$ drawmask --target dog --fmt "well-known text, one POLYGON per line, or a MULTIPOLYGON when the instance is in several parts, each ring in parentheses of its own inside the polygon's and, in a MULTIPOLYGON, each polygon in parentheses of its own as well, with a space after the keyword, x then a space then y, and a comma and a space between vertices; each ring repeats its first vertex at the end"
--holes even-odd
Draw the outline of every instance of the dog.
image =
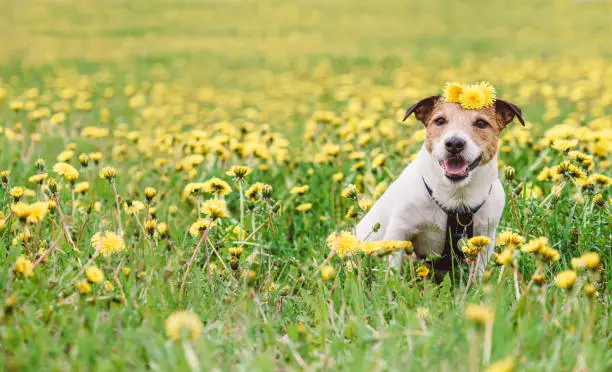
MULTIPOLYGON (((479 235, 491 238, 491 245, 479 255, 476 267, 481 274, 494 248, 496 231, 502 215, 505 203, 505 193, 498 176, 498 162, 497 158, 498 142, 503 129, 516 118, 525 126, 521 109, 512 103, 498 99, 490 106, 475 110, 464 109, 459 103, 446 102, 442 96, 432 96, 422 100, 407 109, 404 120, 412 114, 425 125, 426 133, 424 143, 417 156, 388 188, 356 226, 356 237, 363 241, 396 240, 411 240, 418 259, 424 259, 434 254, 440 256, 434 263, 434 269, 443 273, 450 271, 451 267, 462 254, 454 248, 461 238, 479 235)), ((391 266, 399 267, 406 253, 401 252, 390 256, 391 266)))

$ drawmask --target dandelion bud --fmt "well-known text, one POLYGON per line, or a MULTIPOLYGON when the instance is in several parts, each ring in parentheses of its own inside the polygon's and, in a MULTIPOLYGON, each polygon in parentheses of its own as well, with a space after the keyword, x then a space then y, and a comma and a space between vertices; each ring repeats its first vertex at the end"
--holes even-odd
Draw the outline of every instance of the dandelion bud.
POLYGON ((239 270, 239 260, 236 256, 232 256, 230 260, 230 267, 235 271, 239 270))
POLYGON ((583 290, 584 294, 589 297, 593 297, 595 296, 597 291, 595 286, 593 284, 589 283, 588 283, 584 285, 583 290))
POLYGON ((99 174, 100 178, 107 180, 110 182, 114 181, 118 173, 116 169, 112 167, 105 167, 100 170, 99 174))
POLYGON ((35 163, 35 166, 38 171, 41 172, 44 170, 46 165, 44 159, 40 158, 38 158, 35 163))
POLYGON ((541 286, 545 281, 545 275, 536 273, 532 275, 532 279, 535 284, 541 286))
POLYGON ((348 199, 353 199, 354 201, 357 197, 358 193, 357 187, 354 184, 350 184, 342 191, 341 196, 348 199))
POLYGON ((102 153, 98 152, 94 152, 89 154, 90 159, 94 162, 95 165, 98 165, 102 158, 102 153))
POLYGON ((243 252, 243 248, 241 247, 231 247, 228 249, 231 256, 239 258, 243 252))
POLYGON ((83 153, 78 156, 78 159, 82 167, 85 168, 88 166, 89 162, 89 157, 87 154, 83 153))
POLYGON ((380 223, 376 223, 373 228, 372 231, 376 233, 377 232, 380 230, 381 226, 381 224, 380 223))
POLYGON ((514 179, 515 174, 515 170, 514 168, 510 166, 506 166, 504 169, 504 176, 505 178, 508 182, 512 182, 514 179))
POLYGON ((83 280, 78 282, 75 285, 76 289, 78 290, 81 295, 86 295, 90 293, 92 288, 91 287, 91 286, 87 281, 83 280))
POLYGON ((158 224, 157 227, 157 231, 159 235, 160 238, 163 239, 167 237, 168 235, 168 226, 167 224, 162 222, 163 223, 158 224))
POLYGON ((51 178, 47 181, 47 185, 51 194, 56 194, 58 190, 58 186, 56 180, 53 178, 51 178))
POLYGON ((267 184, 263 184, 260 191, 263 199, 270 199, 272 194, 273 189, 271 185, 267 184))
POLYGON ((493 322, 494 318, 494 314, 493 310, 487 307, 480 306, 472 304, 468 304, 466 308, 464 313, 466 318, 476 323, 484 325, 488 324, 493 322))
POLYGON ((148 201, 150 202, 155 196, 157 192, 156 188, 148 187, 146 189, 145 187, 144 193, 147 200, 148 201))
POLYGON ((241 165, 235 165, 230 168, 230 169, 226 174, 231 177, 238 181, 243 179, 248 175, 251 173, 251 169, 249 167, 241 165))
POLYGON ((429 273, 429 269, 425 266, 420 266, 416 269, 416 273, 417 277, 422 278, 426 278, 429 273))
POLYGON ((156 222, 154 219, 148 219, 150 220, 146 220, 144 224, 145 229, 149 235, 153 235, 153 234, 155 231, 157 223, 156 222))
POLYGON ((10 171, 6 170, 2 170, 4 171, 0 171, 0 179, 4 185, 8 184, 8 180, 10 173, 10 171))
POLYGON ((324 281, 328 281, 334 277, 335 273, 334 268, 331 266, 326 266, 321 269, 321 277, 324 281))
POLYGON ((21 187, 17 187, 19 186, 15 187, 12 187, 9 192, 10 194, 13 198, 15 202, 18 202, 24 194, 24 189, 21 187))
POLYGON ((601 193, 597 193, 593 199, 593 203, 598 206, 602 208, 605 206, 605 200, 602 195, 601 193))
POLYGON ((577 279, 577 275, 575 271, 573 270, 566 270, 561 272, 555 276, 555 282, 558 287, 564 289, 571 289, 574 285, 575 284, 577 279))

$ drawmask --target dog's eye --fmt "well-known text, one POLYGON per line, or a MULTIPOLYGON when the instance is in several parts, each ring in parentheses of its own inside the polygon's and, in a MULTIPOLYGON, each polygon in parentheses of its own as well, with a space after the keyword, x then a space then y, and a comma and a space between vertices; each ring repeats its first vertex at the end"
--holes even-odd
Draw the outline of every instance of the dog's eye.
POLYGON ((440 117, 438 118, 434 121, 436 125, 439 125, 440 126, 445 124, 446 123, 446 119, 444 117, 440 117))
POLYGON ((475 121, 474 126, 476 126, 478 128, 483 129, 489 126, 489 123, 484 120, 480 119, 479 119, 475 121))

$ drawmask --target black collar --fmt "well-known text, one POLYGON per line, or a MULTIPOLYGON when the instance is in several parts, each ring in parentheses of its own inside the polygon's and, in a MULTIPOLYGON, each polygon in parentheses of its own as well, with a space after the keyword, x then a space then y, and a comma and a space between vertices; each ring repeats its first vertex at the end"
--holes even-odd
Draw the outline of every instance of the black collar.
POLYGON ((441 280, 446 272, 450 272, 454 266, 454 262, 460 263, 463 255, 459 248, 459 243, 461 239, 468 239, 474 236, 473 223, 475 213, 482 207, 492 190, 492 184, 488 193, 480 204, 473 208, 466 205, 456 210, 449 210, 443 207, 439 201, 433 195, 433 191, 423 177, 423 181, 426 189, 429 195, 432 199, 447 215, 447 226, 445 230, 445 240, 443 250, 441 256, 431 264, 436 278, 441 280))
POLYGON ((433 195, 433 191, 431 187, 427 183, 424 177, 422 177, 423 181, 425 187, 427 192, 431 198, 447 215, 464 214, 472 213, 472 215, 477 213, 479 209, 483 206, 486 201, 492 190, 492 183, 488 193, 480 204, 473 208, 469 206, 465 205, 455 210, 450 210, 442 206, 442 205, 433 195))

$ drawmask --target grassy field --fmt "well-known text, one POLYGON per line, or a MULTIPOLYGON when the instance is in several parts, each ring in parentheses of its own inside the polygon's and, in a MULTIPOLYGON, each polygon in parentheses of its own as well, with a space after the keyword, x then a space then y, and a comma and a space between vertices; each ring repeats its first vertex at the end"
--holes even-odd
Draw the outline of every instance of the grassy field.
POLYGON ((1 1, 0 23, 0 370, 335 370, 604 371, 612 369, 612 321, 610 317, 612 108, 612 4, 608 1, 460 1, 196 1, 1 1), (510 124, 500 143, 500 167, 507 200, 496 251, 481 281, 466 291, 465 272, 436 284, 425 262, 408 261, 400 274, 389 270, 385 255, 409 243, 394 242, 370 252, 345 233, 340 241, 351 254, 341 258, 331 235, 350 229, 421 148, 425 129, 413 118, 402 124, 404 109, 421 98, 441 92, 446 81, 490 81, 500 96, 522 107, 527 125, 510 124), (354 198, 342 197, 351 184, 358 190, 354 198))

